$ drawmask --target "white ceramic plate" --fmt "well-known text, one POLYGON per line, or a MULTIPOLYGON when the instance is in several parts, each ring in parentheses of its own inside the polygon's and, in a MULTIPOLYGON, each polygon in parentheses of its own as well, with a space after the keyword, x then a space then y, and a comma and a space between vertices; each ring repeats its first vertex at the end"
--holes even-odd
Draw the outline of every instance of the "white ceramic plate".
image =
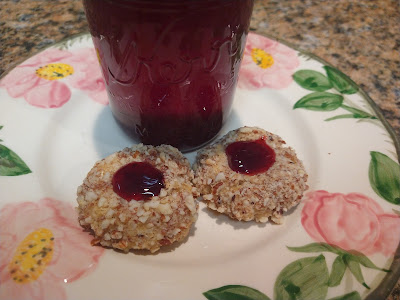
MULTIPOLYGON (((400 200, 398 142, 372 101, 346 76, 317 59, 255 34, 251 34, 246 47, 240 82, 231 117, 219 135, 242 126, 257 126, 281 136, 297 152, 309 175, 309 191, 299 206, 287 212, 284 225, 238 222, 212 212, 201 203, 198 220, 186 241, 153 255, 142 252, 121 253, 108 249, 90 246, 91 237, 80 229, 73 207, 76 203, 76 189, 97 160, 132 144, 131 140, 121 132, 111 115, 92 44, 89 35, 79 36, 45 50, 20 65, 1 80, 0 89, 0 180, 0 299, 269 299, 333 298, 349 294, 353 299, 381 297, 387 295, 399 275, 399 262, 392 264, 400 236, 400 219, 398 213, 400 200), (380 269, 392 269, 389 273, 380 269)), ((195 152, 186 154, 192 163, 195 157, 195 152)))

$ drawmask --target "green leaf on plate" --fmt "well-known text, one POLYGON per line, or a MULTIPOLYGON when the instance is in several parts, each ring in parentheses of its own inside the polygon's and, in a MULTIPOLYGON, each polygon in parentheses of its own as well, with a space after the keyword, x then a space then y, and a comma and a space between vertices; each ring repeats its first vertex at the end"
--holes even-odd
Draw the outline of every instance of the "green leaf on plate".
POLYGON ((1 125, 0 125, 0 130, 5 126, 1 125))
POLYGON ((313 252, 330 252, 338 254, 344 253, 340 248, 332 246, 326 243, 311 243, 309 244, 304 246, 298 247, 286 247, 290 250, 296 252, 312 253, 313 252))
POLYGON ((353 292, 340 296, 328 299, 331 300, 361 300, 361 296, 360 295, 357 291, 353 291, 353 292))
POLYGON ((350 114, 346 114, 340 115, 325 119, 325 121, 330 121, 338 119, 352 118, 355 119, 376 119, 378 118, 368 113, 363 111, 356 108, 351 107, 342 104, 341 107, 342 108, 352 113, 350 114))
POLYGON ((340 119, 342 119, 355 118, 353 114, 345 114, 343 115, 339 115, 325 119, 325 121, 330 121, 340 119))
POLYGON ((359 263, 365 267, 381 271, 386 272, 391 272, 391 270, 389 270, 382 268, 377 267, 369 258, 360 252, 352 251, 351 255, 351 259, 359 263))
POLYGON ((343 255, 343 260, 348 268, 359 283, 360 283, 365 287, 369 289, 371 288, 365 283, 361 270, 360 264, 356 261, 355 261, 351 255, 343 255))
POLYGON ((338 286, 341 282, 344 275, 346 269, 346 265, 344 261, 343 260, 342 256, 337 256, 332 265, 332 270, 329 278, 328 285, 329 287, 333 287, 338 286))
POLYGON ((329 66, 324 66, 324 68, 327 74, 329 80, 335 89, 341 93, 346 94, 353 94, 357 92, 359 88, 358 87, 350 78, 343 73, 337 69, 329 66))
POLYGON ((202 294, 208 299, 211 300, 271 300, 266 295, 255 289, 246 286, 238 285, 229 285, 210 290, 202 294))
POLYGON ((335 110, 341 106, 343 102, 343 96, 326 92, 314 92, 303 97, 294 104, 294 109, 298 108, 302 108, 315 111, 330 111, 335 110))
POLYGON ((312 70, 299 70, 293 74, 293 78, 297 84, 298 84, 302 87, 308 90, 321 92, 329 89, 332 88, 332 85, 328 79, 325 75, 319 72, 312 70))
POLYGON ((295 261, 286 266, 280 273, 277 278, 274 287, 274 299, 323 299, 326 297, 328 289, 328 281, 329 275, 326 263, 325 258, 322 254, 316 257, 312 257, 302 258, 295 261))
POLYGON ((17 176, 25 174, 31 173, 31 171, 21 158, 14 152, 10 149, 3 145, 0 145, 0 176, 17 176))
POLYGON ((378 118, 364 111, 346 105, 342 105, 341 107, 346 110, 352 113, 354 118, 363 118, 376 119, 378 118))
POLYGON ((395 204, 400 205, 400 165, 391 159, 386 155, 379 152, 372 151, 370 152, 371 158, 369 168, 369 179, 371 186, 376 193, 381 197, 389 202, 395 204))

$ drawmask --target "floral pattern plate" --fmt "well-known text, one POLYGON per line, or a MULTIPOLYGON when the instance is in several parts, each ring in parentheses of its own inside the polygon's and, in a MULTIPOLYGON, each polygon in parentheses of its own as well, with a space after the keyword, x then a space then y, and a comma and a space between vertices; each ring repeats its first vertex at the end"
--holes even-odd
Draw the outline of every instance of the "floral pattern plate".
MULTIPOLYGON (((399 276, 400 262, 394 260, 400 237, 400 189, 399 142, 376 106, 354 82, 338 70, 316 58, 264 37, 251 33, 248 38, 232 115, 220 135, 242 126, 258 126, 279 135, 297 151, 309 174, 309 189, 300 205, 286 213, 285 224, 281 225, 238 222, 212 212, 201 203, 198 220, 186 241, 155 254, 138 251, 126 254, 90 245, 91 237, 79 227, 74 209, 77 188, 96 161, 133 143, 118 128, 107 105, 107 98, 96 55, 89 35, 81 35, 49 48, 30 58, 3 77, 0 84, 0 299, 265 299, 377 299, 387 295, 399 276)), ((196 153, 188 153, 187 157, 193 162, 196 153)))

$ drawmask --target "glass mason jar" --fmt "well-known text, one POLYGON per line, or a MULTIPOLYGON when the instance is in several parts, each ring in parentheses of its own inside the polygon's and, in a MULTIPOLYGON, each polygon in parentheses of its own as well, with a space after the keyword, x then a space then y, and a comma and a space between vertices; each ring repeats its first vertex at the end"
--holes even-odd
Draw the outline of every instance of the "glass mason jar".
POLYGON ((200 147, 215 137, 229 115, 231 108, 254 0, 83 0, 89 27, 100 62, 110 101, 110 106, 115 118, 124 130, 140 142, 153 145, 170 144, 184 151, 190 151, 200 147))

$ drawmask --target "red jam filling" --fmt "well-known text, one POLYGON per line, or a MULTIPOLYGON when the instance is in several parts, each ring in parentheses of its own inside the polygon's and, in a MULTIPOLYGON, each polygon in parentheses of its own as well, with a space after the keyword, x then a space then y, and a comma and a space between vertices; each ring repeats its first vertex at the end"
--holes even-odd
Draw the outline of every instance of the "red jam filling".
POLYGON ((273 149, 266 144, 263 138, 255 141, 241 141, 232 143, 228 145, 225 151, 228 158, 228 163, 230 168, 234 171, 238 173, 249 175, 253 175, 261 173, 266 171, 274 164, 276 155, 273 149))
POLYGON ((164 186, 164 180, 162 172, 157 169, 150 164, 145 162, 133 162, 122 167, 115 173, 112 180, 113 190, 121 197, 128 201, 133 199, 138 201, 143 200, 149 200, 151 197, 159 195, 160 191, 164 186))

